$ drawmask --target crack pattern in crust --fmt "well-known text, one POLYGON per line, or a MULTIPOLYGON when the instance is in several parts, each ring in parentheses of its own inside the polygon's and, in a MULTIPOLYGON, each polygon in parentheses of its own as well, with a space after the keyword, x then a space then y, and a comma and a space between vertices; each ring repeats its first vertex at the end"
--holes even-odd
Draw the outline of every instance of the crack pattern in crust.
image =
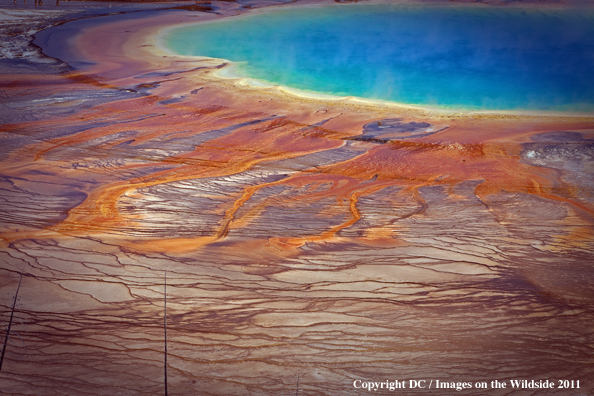
MULTIPOLYGON (((14 314, 13 332, 0 373, 3 393, 18 394, 155 395, 163 391, 163 329, 164 274, 167 270, 168 388, 172 393, 211 395, 279 395, 294 390, 297 374, 302 394, 342 395, 351 393, 353 380, 420 379, 483 381, 513 377, 583 380, 581 392, 591 392, 593 311, 592 119, 423 117, 407 111, 301 99, 212 78, 212 68, 169 61, 157 66, 140 63, 103 70, 101 64, 83 72, 44 75, 7 75, 1 84, 8 120, 1 128, 0 224, 2 235, 0 291, 5 324, 21 272, 23 277, 14 314)), ((116 34, 125 24, 116 21, 103 28, 116 34)), ((125 26, 132 31, 151 23, 138 20, 125 26)))

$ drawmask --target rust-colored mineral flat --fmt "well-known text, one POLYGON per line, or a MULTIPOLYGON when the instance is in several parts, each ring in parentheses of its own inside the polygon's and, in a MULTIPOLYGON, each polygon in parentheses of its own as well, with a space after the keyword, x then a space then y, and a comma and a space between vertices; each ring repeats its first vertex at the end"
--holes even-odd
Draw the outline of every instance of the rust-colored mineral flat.
MULTIPOLYGON (((195 11, 169 11, 138 18, 113 18, 79 31, 65 46, 85 67, 63 74, 3 74, 0 85, 4 97, 11 97, 0 132, 0 253, 2 324, 8 324, 18 283, 20 287, 0 375, 0 392, 13 395, 164 395, 164 301, 167 305, 167 386, 170 395, 356 395, 368 392, 353 387, 353 381, 430 380, 468 382, 520 379, 580 381, 580 389, 525 390, 516 394, 585 395, 594 393, 594 193, 594 117, 551 114, 451 113, 362 102, 297 96, 276 88, 255 87, 217 76, 219 61, 169 56, 155 48, 155 33, 170 25, 230 16, 240 8, 225 2, 220 15, 195 11)), ((511 390, 490 388, 430 394, 508 395, 511 390)), ((426 394, 430 391, 400 389, 397 394, 426 394)))

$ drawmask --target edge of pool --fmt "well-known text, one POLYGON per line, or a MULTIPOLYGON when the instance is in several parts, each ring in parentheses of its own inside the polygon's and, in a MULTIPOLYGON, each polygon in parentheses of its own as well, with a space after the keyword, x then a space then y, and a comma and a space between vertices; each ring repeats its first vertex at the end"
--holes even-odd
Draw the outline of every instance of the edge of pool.
MULTIPOLYGON (((240 73, 237 66, 240 63, 225 59, 200 56, 180 55, 166 46, 165 38, 171 31, 198 24, 217 23, 230 20, 249 17, 260 14, 276 12, 290 8, 341 7, 381 4, 438 6, 467 7, 492 7, 492 5, 480 3, 458 3, 440 2, 428 3, 417 1, 391 1, 373 0, 362 3, 339 3, 328 1, 305 0, 304 2, 284 4, 252 9, 248 9, 243 13, 232 15, 220 15, 205 21, 184 22, 158 27, 146 37, 152 52, 158 56, 166 56, 188 61, 206 62, 214 68, 211 74, 215 78, 253 89, 284 94, 300 99, 352 104, 412 111, 421 113, 426 116, 443 117, 501 118, 516 117, 594 118, 594 112, 531 110, 514 110, 470 109, 462 107, 444 107, 425 105, 410 104, 386 100, 352 96, 342 96, 322 93, 285 86, 268 81, 254 78, 240 73)), ((502 5, 510 8, 533 8, 564 9, 576 6, 566 6, 562 4, 520 4, 502 5)), ((594 9, 594 4, 590 6, 577 6, 583 8, 594 9)))

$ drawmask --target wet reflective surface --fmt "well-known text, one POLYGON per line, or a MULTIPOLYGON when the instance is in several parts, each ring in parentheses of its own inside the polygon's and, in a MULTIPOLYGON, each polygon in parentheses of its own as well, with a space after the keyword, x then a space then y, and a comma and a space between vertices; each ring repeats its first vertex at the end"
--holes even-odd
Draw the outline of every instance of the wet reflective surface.
MULTIPOLYGON (((357 395, 353 380, 432 379, 467 382, 518 379, 580 380, 581 389, 542 391, 538 394, 575 395, 592 393, 594 301, 592 190, 594 120, 548 116, 443 115, 293 97, 217 79, 209 73, 214 64, 167 58, 121 48, 143 48, 140 39, 121 39, 126 32, 179 21, 183 14, 173 13, 150 19, 118 20, 83 31, 76 47, 81 60, 96 65, 66 74, 6 73, 2 79, 1 236, 2 323, 7 324, 19 278, 23 274, 0 379, 5 394, 152 395, 164 393, 164 287, 167 282, 167 381, 170 394, 233 395, 275 395, 296 393, 307 395, 357 395)), ((510 390, 473 390, 472 394, 509 394, 510 390)), ((535 394, 528 389, 513 394, 535 394)), ((422 394, 408 389, 401 394, 422 394)))
POLYGON ((484 7, 471 5, 391 3, 387 4, 355 4, 282 10, 210 24, 195 24, 170 31, 163 40, 167 47, 179 54, 214 57, 239 62, 237 73, 273 83, 315 92, 380 99, 403 103, 453 108, 505 110, 515 109, 526 110, 594 111, 594 58, 591 53, 594 42, 594 14, 590 7, 484 7))

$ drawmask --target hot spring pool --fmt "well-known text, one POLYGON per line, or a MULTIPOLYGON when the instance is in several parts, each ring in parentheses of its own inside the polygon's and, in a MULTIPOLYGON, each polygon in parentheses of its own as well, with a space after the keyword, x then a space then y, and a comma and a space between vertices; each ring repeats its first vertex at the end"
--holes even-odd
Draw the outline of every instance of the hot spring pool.
POLYGON ((170 31, 163 39, 164 45, 178 54, 214 57, 238 62, 238 73, 276 84, 313 92, 386 100, 408 104, 455 108, 495 110, 541 110, 594 112, 594 10, 575 9, 497 8, 493 6, 395 5, 367 5, 351 4, 289 9, 182 27, 170 31))

